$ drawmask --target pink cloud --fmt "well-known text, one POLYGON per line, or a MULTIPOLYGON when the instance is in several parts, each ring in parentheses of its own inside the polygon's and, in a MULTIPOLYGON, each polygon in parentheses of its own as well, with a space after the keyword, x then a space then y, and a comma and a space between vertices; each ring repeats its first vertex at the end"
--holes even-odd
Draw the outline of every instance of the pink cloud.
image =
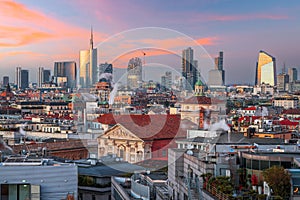
MULTIPOLYGON (((65 23, 51 16, 48 16, 39 11, 33 10, 28 8, 24 5, 20 3, 14 2, 9 0, 5 0, 0 2, 0 15, 2 19, 0 22, 0 27, 3 28, 0 32, 1 32, 0 46, 5 47, 16 47, 30 44, 42 41, 46 41, 50 39, 57 39, 72 38, 77 39, 88 38, 90 30, 86 29, 70 24, 65 23), (13 26, 10 24, 14 24, 13 26)), ((104 39, 107 35, 105 34, 97 32, 93 34, 95 35, 95 39, 100 40, 104 39)))

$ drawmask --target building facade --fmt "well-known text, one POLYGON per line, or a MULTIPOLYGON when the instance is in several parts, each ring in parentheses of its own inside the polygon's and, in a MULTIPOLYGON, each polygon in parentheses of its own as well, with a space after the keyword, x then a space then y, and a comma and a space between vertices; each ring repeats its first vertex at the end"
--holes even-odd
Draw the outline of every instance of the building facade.
POLYGON ((135 89, 139 88, 139 87, 142 83, 142 61, 140 58, 136 57, 131 59, 130 60, 128 64, 127 73, 127 84, 129 89, 135 89))
POLYGON ((256 68, 256 76, 255 83, 256 85, 260 85, 263 83, 268 84, 272 86, 276 86, 277 83, 276 78, 276 62, 275 58, 264 51, 261 50, 259 53, 258 60, 256 68))
POLYGON ((288 71, 289 78, 289 82, 292 82, 298 80, 298 73, 296 68, 289 68, 288 71))
POLYGON ((80 86, 84 88, 88 88, 92 86, 98 81, 97 56, 97 48, 94 48, 93 43, 93 32, 91 31, 90 45, 90 49, 88 50, 81 50, 80 53, 80 81, 79 79, 80 86))
POLYGON ((209 73, 208 85, 211 86, 221 86, 225 85, 225 72, 223 68, 223 55, 224 55, 222 51, 220 51, 219 54, 219 56, 215 58, 215 65, 214 69, 210 70, 209 73))
POLYGON ((77 71, 76 62, 74 61, 63 61, 61 62, 55 62, 54 65, 54 80, 59 86, 60 84, 60 83, 65 81, 66 82, 61 85, 65 85, 65 87, 70 88, 76 88, 76 77, 77 71))
POLYGON ((182 55, 182 75, 185 79, 185 89, 192 90, 194 89, 194 86, 197 81, 198 68, 199 67, 195 65, 199 64, 194 59, 194 52, 192 48, 190 47, 188 48, 183 50, 182 55))
POLYGON ((277 89, 279 92, 286 91, 288 90, 289 76, 288 74, 282 73, 278 75, 277 76, 277 89))
POLYGON ((22 70, 22 68, 21 67, 17 67, 16 70, 16 81, 17 89, 25 89, 29 87, 29 71, 27 70, 22 70))
POLYGON ((8 85, 9 83, 9 77, 7 76, 3 76, 3 83, 2 83, 4 87, 8 85))

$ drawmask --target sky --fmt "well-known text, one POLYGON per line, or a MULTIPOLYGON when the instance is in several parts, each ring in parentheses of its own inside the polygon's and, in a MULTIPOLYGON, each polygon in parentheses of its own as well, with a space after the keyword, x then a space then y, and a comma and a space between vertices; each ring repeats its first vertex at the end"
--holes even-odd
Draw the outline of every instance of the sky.
MULTIPOLYGON (((199 58, 216 57, 219 51, 224 51, 224 64, 226 84, 239 83, 254 84, 255 66, 259 50, 264 50, 276 58, 278 73, 282 68, 284 62, 287 67, 296 67, 300 72, 300 38, 300 0, 253 0, 249 1, 233 0, 153 0, 149 1, 131 0, 42 0, 0 0, 0 63, 1 77, 8 74, 12 83, 14 80, 15 68, 19 66, 30 71, 30 80, 35 81, 37 76, 37 68, 41 66, 52 70, 54 61, 63 61, 74 60, 78 63, 80 50, 89 49, 89 42, 91 26, 93 27, 94 43, 98 50, 98 62, 115 62, 117 67, 125 67, 129 59, 128 52, 135 51, 137 56, 142 56, 140 51, 135 49, 153 48, 147 51, 146 61, 154 60, 170 53, 180 56, 180 51, 191 45, 192 39, 201 47, 199 52, 195 52, 199 58), (143 27, 156 27, 154 31, 143 27)), ((164 65, 174 66, 180 69, 181 62, 174 63, 174 59, 166 57, 164 65)), ((201 71, 211 67, 205 62, 200 62, 201 71)))

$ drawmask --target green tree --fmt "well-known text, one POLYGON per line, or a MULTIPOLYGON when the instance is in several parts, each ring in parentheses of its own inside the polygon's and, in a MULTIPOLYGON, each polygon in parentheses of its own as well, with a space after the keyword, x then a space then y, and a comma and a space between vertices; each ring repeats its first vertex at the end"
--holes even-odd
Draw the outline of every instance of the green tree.
POLYGON ((266 181, 273 191, 275 195, 280 196, 284 198, 288 198, 290 195, 291 184, 290 183, 290 175, 283 167, 279 166, 272 166, 272 167, 263 171, 263 176, 265 181, 266 181))

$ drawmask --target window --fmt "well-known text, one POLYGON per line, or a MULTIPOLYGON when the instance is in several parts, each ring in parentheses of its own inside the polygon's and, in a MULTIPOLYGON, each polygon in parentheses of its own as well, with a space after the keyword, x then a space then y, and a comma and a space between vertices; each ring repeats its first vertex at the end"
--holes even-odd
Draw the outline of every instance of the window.
POLYGON ((162 150, 162 157, 166 157, 166 150, 162 150))
POLYGON ((35 200, 40 199, 40 186, 38 185, 20 184, 1 184, 1 192, 0 199, 5 200, 25 200, 30 199, 35 200))

